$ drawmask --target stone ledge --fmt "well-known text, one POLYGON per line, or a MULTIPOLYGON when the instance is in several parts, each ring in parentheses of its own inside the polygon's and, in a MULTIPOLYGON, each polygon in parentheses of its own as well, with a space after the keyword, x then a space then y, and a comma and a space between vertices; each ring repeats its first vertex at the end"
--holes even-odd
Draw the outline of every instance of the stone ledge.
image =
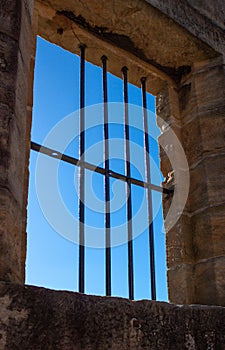
POLYGON ((97 349, 101 350, 108 349, 120 350, 127 349, 201 349, 223 349, 225 342, 225 308, 213 306, 179 306, 162 302, 144 301, 133 302, 126 299, 82 295, 77 293, 62 291, 56 291, 30 286, 25 286, 0 282, 0 348, 9 350, 20 349, 33 349, 38 350, 50 349, 59 350, 97 349))

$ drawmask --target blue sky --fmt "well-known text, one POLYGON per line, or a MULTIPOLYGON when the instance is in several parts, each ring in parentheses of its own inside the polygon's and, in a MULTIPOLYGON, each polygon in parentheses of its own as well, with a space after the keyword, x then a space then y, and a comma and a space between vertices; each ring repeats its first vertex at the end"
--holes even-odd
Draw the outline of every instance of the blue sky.
MULTIPOLYGON (((35 184, 35 172, 37 153, 31 151, 30 164, 30 177, 28 207, 28 225, 27 229, 28 239, 26 271, 26 283, 56 289, 78 291, 78 245, 64 238, 51 227, 42 212, 37 198, 35 184)), ((79 57, 68 52, 39 38, 38 37, 34 92, 34 105, 32 129, 32 140, 41 144, 50 130, 62 119, 79 108, 79 57)), ((149 299, 150 295, 148 239, 148 229, 134 239, 134 269, 135 299, 149 299)), ((105 277, 105 254, 104 249, 86 248, 85 267, 86 265, 85 292, 89 294, 104 295, 105 277)), ((159 210, 154 222, 155 239, 157 300, 167 300, 167 291, 165 257, 165 236, 162 229, 162 211, 159 210)), ((127 271, 127 244, 112 248, 112 295, 128 297, 127 271)), ((61 162, 59 169, 58 180, 62 198, 72 214, 78 216, 78 198, 74 185, 77 170, 74 166, 61 162)), ((87 62, 86 67, 86 106, 102 102, 102 76, 101 69, 87 62)), ((109 95, 109 102, 123 102, 122 80, 108 73, 109 95)), ((102 141, 102 129, 100 125, 87 131, 86 148, 90 148, 98 142, 102 141)), ((132 185, 133 205, 133 216, 138 211, 141 201, 145 200, 145 190, 132 185)), ((87 208, 86 213, 86 221, 99 227, 104 227, 104 215, 87 208)), ((95 173, 92 177, 92 186, 98 199, 102 202, 103 196, 103 176, 95 173)), ((136 105, 141 105, 141 93, 140 89, 129 84, 129 102, 136 105)), ((143 148, 143 134, 137 128, 131 128, 130 132, 132 142, 143 148)), ((126 207, 124 206, 119 210, 112 214, 112 226, 126 220, 126 207)), ((123 126, 115 125, 110 128, 110 136, 112 140, 116 138, 123 138, 123 126)), ((150 139, 151 154, 155 163, 159 168, 158 149, 156 140, 150 139)), ((114 170, 124 173, 124 160, 112 159, 109 166, 114 170)), ((78 157, 78 137, 66 149, 68 154, 78 157)), ((155 112, 155 98, 148 93, 148 108, 155 112)), ((132 176, 140 178, 142 174, 136 168, 132 166, 132 176)), ((120 185, 120 195, 125 196, 125 184, 120 185)), ((159 194, 153 192, 153 201, 159 200, 159 194)), ((157 177, 151 182, 160 184, 157 177)), ((115 180, 111 179, 111 188, 113 188, 115 180)))

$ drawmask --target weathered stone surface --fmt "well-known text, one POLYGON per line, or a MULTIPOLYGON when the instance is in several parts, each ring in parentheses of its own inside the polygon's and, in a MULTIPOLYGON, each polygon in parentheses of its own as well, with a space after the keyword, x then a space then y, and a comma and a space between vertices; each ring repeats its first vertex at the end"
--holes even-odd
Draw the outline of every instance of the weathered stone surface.
POLYGON ((1 107, 0 128, 0 219, 1 223, 0 228, 0 244, 1 248, 0 279, 5 281, 24 282, 25 272, 26 242, 26 214, 27 192, 27 178, 28 156, 30 123, 27 122, 28 75, 30 67, 30 52, 32 28, 31 13, 32 0, 28 6, 27 1, 6 1, 2 0, 0 6, 0 105, 1 107))
POLYGON ((209 0, 188 0, 187 2, 199 12, 216 22, 219 26, 225 29, 225 20, 224 22, 225 14, 225 9, 224 2, 223 0, 219 0, 212 2, 209 0))
POLYGON ((63 2, 56 0, 40 0, 36 2, 39 14, 39 25, 38 34, 74 53, 79 53, 78 46, 80 42, 85 42, 87 46, 86 55, 87 59, 97 65, 101 64, 100 59, 103 53, 109 57, 108 68, 110 72, 121 77, 121 69, 118 64, 118 55, 123 65, 127 65, 129 69, 129 78, 132 83, 140 86, 140 78, 143 74, 148 76, 148 90, 156 95, 163 87, 163 81, 170 77, 176 81, 188 70, 195 60, 199 61, 217 56, 217 54, 195 37, 191 36, 180 27, 174 27, 174 23, 153 7, 149 6, 145 1, 133 0, 128 3, 119 1, 115 3, 102 1, 80 1, 75 4, 68 0, 63 2), (119 51, 120 47, 127 52, 119 51), (180 52, 185 52, 184 56, 180 52))
POLYGON ((224 152, 225 132, 225 107, 219 108, 219 107, 214 109, 214 111, 209 111, 201 115, 200 119, 201 137, 203 150, 203 154, 218 154, 224 152))
POLYGON ((1 224, 0 229, 0 272, 1 280, 8 281, 23 282, 24 278, 24 268, 26 252, 26 235, 24 230, 24 226, 25 222, 21 220, 22 214, 22 210, 18 203, 8 189, 0 188, 0 220, 1 224))
POLYGON ((198 112, 204 112, 209 110, 213 111, 215 107, 219 108, 224 106, 225 91, 224 80, 225 73, 224 66, 221 64, 220 66, 214 67, 202 72, 200 72, 194 76, 194 80, 196 95, 198 110, 198 112))
MULTIPOLYGON (((225 182, 225 169, 224 154, 219 154, 217 155, 209 155, 211 156, 205 158, 202 163, 204 164, 205 169, 207 169, 207 181, 208 197, 210 206, 217 206, 225 203, 225 198, 224 188, 225 182)), ((221 227, 222 230, 225 227, 221 227)))
POLYGON ((194 274, 195 278, 196 298, 195 302, 198 303, 200 302, 206 304, 211 304, 224 305, 225 303, 224 291, 225 285, 224 275, 225 275, 225 256, 218 256, 210 259, 203 260, 196 265, 194 274))
POLYGON ((194 264, 183 264, 179 264, 175 266, 168 268, 167 275, 168 280, 168 284, 169 300, 173 301, 176 300, 178 304, 195 304, 195 293, 194 264))
POLYGON ((182 131, 182 142, 190 167, 194 168, 204 157, 222 154, 224 153, 225 131, 225 112, 224 107, 216 107, 213 111, 209 110, 198 115, 195 114, 193 118, 189 121, 183 124, 182 131))
POLYGON ((208 206, 208 196, 207 179, 207 175, 205 167, 203 162, 201 162, 198 166, 193 169, 190 169, 190 182, 189 197, 190 209, 191 213, 193 213, 200 209, 202 209, 208 206))
POLYGON ((225 47, 224 26, 224 19, 223 14, 225 10, 225 6, 223 0, 217 0, 213 2, 210 0, 201 1, 203 0, 194 1, 196 0, 180 0, 178 3, 177 0, 145 0, 150 4, 158 9, 167 15, 176 22, 180 24, 180 25, 215 49, 224 54, 225 47), (206 10, 208 8, 213 8, 213 11, 206 10))
POLYGON ((0 28, 1 28, 0 32, 5 34, 17 40, 19 36, 20 32, 21 18, 21 3, 23 3, 19 0, 11 1, 6 0, 2 0, 0 4, 0 28))
POLYGON ((193 119, 198 111, 195 87, 192 79, 189 78, 183 82, 179 89, 179 93, 180 111, 181 115, 182 123, 187 123, 193 119))
MULTIPOLYGON (((206 209, 201 212, 193 216, 191 220, 193 229, 193 254, 195 258, 196 261, 202 260, 212 256, 215 254, 214 247, 214 241, 216 245, 216 240, 217 240, 215 236, 213 237, 212 231, 210 210, 206 209)), ((221 253, 223 249, 223 245, 221 245, 221 253)))
MULTIPOLYGON (((221 56, 224 52, 225 43, 223 15, 225 7, 221 0, 214 2, 214 6, 207 1, 148 0, 149 5, 145 0, 118 1, 90 0, 85 1, 57 0, 35 0, 35 25, 32 18, 34 1, 8 1, 2 0, 0 6, 0 97, 1 115, 0 128, 1 136, 0 140, 1 154, 0 162, 1 255, 0 278, 9 281, 23 282, 26 241, 25 237, 29 146, 29 136, 31 121, 32 93, 28 93, 28 85, 32 89, 35 47, 32 35, 36 33, 76 54, 79 42, 87 43, 87 59, 99 65, 102 54, 107 54, 109 61, 109 71, 121 77, 121 63, 129 67, 129 80, 139 86, 141 76, 148 76, 148 90, 157 94, 157 112, 164 122, 159 123, 163 134, 159 140, 166 140, 167 122, 173 129, 183 145, 191 170, 191 184, 188 202, 185 208, 185 215, 167 235, 170 299, 184 303, 195 301, 225 304, 222 261, 224 256, 223 239, 224 225, 223 212, 225 179, 224 158, 224 107, 225 89, 224 66, 221 56), (204 231, 211 245, 207 246, 203 239, 204 231), (201 259, 206 259, 207 263, 203 268, 201 259), (210 283, 206 297, 204 289, 210 283), (220 256, 216 264, 209 264, 220 256), (213 20, 208 16, 211 10, 213 20), (205 266, 211 266, 208 273, 205 266), (30 66, 32 71, 29 76, 30 66)), ((161 165, 163 174, 166 178, 172 166, 163 151, 161 157, 161 165)), ((166 141, 167 150, 179 159, 171 143, 166 141)), ((168 206, 172 199, 164 198, 164 215, 168 210, 168 206)))
MULTIPOLYGON (((214 261, 218 256, 222 262, 225 253, 224 246, 224 222, 222 213, 225 200, 224 193, 225 182, 224 175, 224 162, 225 126, 224 122, 225 112, 224 100, 225 94, 225 78, 223 60, 218 58, 194 64, 191 71, 182 78, 180 85, 177 89, 166 88, 157 95, 157 115, 164 120, 165 124, 158 119, 162 134, 159 138, 159 143, 170 144, 166 137, 168 130, 166 123, 175 130, 180 139, 188 161, 190 173, 190 186, 188 199, 185 209, 186 224, 181 218, 173 228, 167 232, 167 255, 169 295, 171 301, 186 303, 194 302, 215 303, 225 305, 225 299, 222 280, 223 266, 217 265, 220 278, 214 278, 216 271, 214 261), (220 293, 216 292, 218 287, 220 293)), ((162 174, 167 178, 172 169, 167 153, 161 148, 160 153, 162 174)), ((173 197, 164 196, 163 201, 164 219, 167 214, 173 197)))
POLYGON ((181 133, 182 133, 182 142, 185 153, 190 167, 194 164, 196 163, 196 161, 200 160, 203 154, 203 149, 201 133, 200 122, 200 118, 196 117, 189 122, 183 125, 181 133))
POLYGON ((32 349, 39 350, 49 349, 56 350, 76 350, 81 349, 98 350, 110 349, 114 350, 163 349, 200 349, 224 349, 225 339, 224 329, 225 325, 225 311, 224 307, 192 306, 178 306, 164 303, 149 301, 142 301, 134 302, 118 298, 107 298, 83 295, 77 293, 52 291, 40 288, 0 283, 0 301, 1 305, 0 312, 0 349, 9 350, 19 349, 28 350, 32 349))
POLYGON ((47 5, 54 10, 72 12, 75 18, 81 15, 87 24, 86 27, 91 26, 96 28, 98 27, 102 34, 111 32, 111 34, 126 35, 133 44, 136 49, 136 55, 139 50, 143 52, 145 57, 150 58, 157 62, 161 65, 167 67, 178 67, 192 64, 190 59, 197 54, 199 62, 205 56, 206 48, 205 44, 197 43, 196 39, 183 31, 183 29, 179 28, 165 16, 162 16, 160 12, 151 6, 147 5, 145 1, 133 0, 128 3, 119 1, 115 2, 97 1, 90 0, 73 3, 69 0, 64 1, 63 5, 60 0, 41 0, 39 2, 47 5), (186 57, 180 53, 186 50, 186 57), (165 41, 168 44, 165 46, 165 41), (162 49, 161 43, 164 47, 162 49), (177 50, 178 46, 180 50, 177 50))
POLYGON ((167 264, 168 268, 181 264, 186 263, 193 263, 195 259, 193 244, 193 238, 191 234, 192 230, 192 226, 190 218, 183 213, 175 225, 167 234, 166 238, 167 260, 167 264))

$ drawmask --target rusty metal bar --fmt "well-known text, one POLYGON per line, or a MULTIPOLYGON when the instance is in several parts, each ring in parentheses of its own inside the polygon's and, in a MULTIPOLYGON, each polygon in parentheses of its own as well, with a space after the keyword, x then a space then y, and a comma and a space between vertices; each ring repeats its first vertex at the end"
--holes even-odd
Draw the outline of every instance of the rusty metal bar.
POLYGON ((111 297, 111 227, 110 204, 110 188, 109 165, 109 136, 108 113, 108 97, 107 74, 107 57, 102 55, 103 79, 103 90, 104 112, 104 165, 106 172, 104 180, 105 192, 105 219, 106 241, 106 295, 111 297))
MULTIPOLYGON (((79 182, 79 292, 84 294, 85 287, 84 283, 85 275, 85 246, 84 248, 85 242, 85 234, 84 230, 85 224, 85 206, 84 202, 85 198, 85 169, 82 162, 80 167, 79 182)), ((86 46, 83 44, 79 45, 80 51, 80 139, 79 156, 80 160, 84 160, 85 144, 85 113, 84 109, 85 105, 85 50, 86 46)))
MULTIPOLYGON (((147 199, 148 213, 149 235, 150 255, 151 287, 151 296, 152 300, 156 300, 156 292, 155 269, 155 263, 154 240, 153 219, 152 200, 152 196, 151 189, 147 187, 147 199)), ((147 111, 147 107, 146 84, 146 77, 141 78, 142 97, 143 109, 144 131, 144 136, 145 158, 145 162, 146 180, 147 184, 151 182, 150 163, 150 159, 149 157, 150 153, 148 129, 147 111)))
POLYGON ((84 161, 83 162, 76 158, 63 154, 56 150, 46 147, 34 142, 31 142, 31 149, 34 151, 39 152, 46 155, 56 159, 58 159, 68 163, 79 167, 82 165, 85 169, 96 172, 103 175, 109 174, 107 175, 113 178, 118 179, 124 182, 129 182, 134 185, 145 188, 148 188, 155 191, 169 195, 173 194, 173 190, 171 190, 152 184, 130 177, 130 178, 122 174, 109 170, 108 172, 103 168, 84 161))
MULTIPOLYGON (((131 183, 128 179, 126 188, 127 196, 127 214, 128 236, 128 272, 129 294, 129 298, 133 300, 134 298, 134 278, 133 255, 133 242, 132 207, 132 192, 131 183)), ((130 154, 130 144, 129 125, 128 102, 128 70, 126 66, 122 68, 123 77, 124 99, 124 122, 125 142, 125 146, 126 168, 126 175, 129 179, 131 177, 130 154)))

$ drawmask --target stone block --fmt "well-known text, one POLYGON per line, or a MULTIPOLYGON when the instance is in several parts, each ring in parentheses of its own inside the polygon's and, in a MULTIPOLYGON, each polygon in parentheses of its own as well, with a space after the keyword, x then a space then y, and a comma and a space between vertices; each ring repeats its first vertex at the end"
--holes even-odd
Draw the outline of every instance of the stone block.
POLYGON ((194 168, 190 170, 190 186, 189 197, 190 209, 193 215, 197 210, 202 210, 209 206, 221 205, 225 200, 225 193, 224 189, 225 179, 225 170, 224 155, 219 153, 202 157, 198 164, 196 164, 194 168))
POLYGON ((182 143, 184 150, 186 156, 190 167, 198 160, 202 157, 203 149, 201 135, 200 121, 198 117, 196 117, 189 122, 184 124, 181 131, 182 143))
POLYGON ((222 206, 210 207, 192 217, 193 233, 193 240, 194 252, 196 261, 212 258, 218 256, 225 256, 225 219, 224 215, 225 207, 223 204, 222 206))
POLYGON ((195 84, 197 103, 199 113, 200 112, 204 112, 209 110, 213 110, 221 106, 224 106, 225 92, 225 70, 223 65, 219 66, 210 68, 206 71, 195 74, 194 78, 195 84))
POLYGON ((169 230, 166 235, 167 264, 168 268, 174 267, 181 264, 188 263, 194 263, 193 242, 193 236, 192 238, 193 231, 190 217, 182 214, 180 218, 173 228, 169 230))
MULTIPOLYGON (((7 105, 0 104, 1 111, 0 126, 0 170, 0 186, 5 186, 3 187, 8 188, 15 197, 20 205, 22 206, 23 200, 24 176, 26 168, 25 164, 27 155, 27 147, 29 147, 29 144, 27 144, 28 137, 25 133, 30 125, 30 121, 26 127, 26 121, 22 124, 25 124, 18 129, 18 123, 22 121, 22 117, 19 121, 15 116, 7 105)), ((25 113, 26 118, 27 113, 25 113)))
POLYGON ((213 240, 212 233, 211 220, 211 216, 209 212, 209 209, 206 209, 198 214, 197 214, 192 217, 193 237, 193 253, 197 262, 199 260, 208 258, 213 256, 213 240))
POLYGON ((217 154, 224 151, 225 135, 225 101, 223 108, 215 108, 215 110, 206 112, 200 116, 200 120, 201 140, 202 144, 203 152, 207 154, 211 153, 212 154, 217 154))
POLYGON ((199 0, 188 0, 187 2, 199 12, 203 14, 214 21, 224 29, 225 29, 225 24, 224 20, 225 14, 225 10, 224 1, 222 0, 218 0, 214 3, 209 1, 199 0))
MULTIPOLYGON (((20 32, 20 39, 19 41, 20 53, 22 57, 23 66, 25 71, 29 71, 30 67, 30 58, 32 46, 33 31, 32 24, 32 17, 28 9, 28 5, 26 5, 26 1, 22 1, 21 4, 21 14, 22 18, 20 32)), ((33 2, 32 0, 31 3, 33 2)))
POLYGON ((0 80, 7 88, 11 88, 15 85, 16 81, 15 77, 16 77, 18 63, 17 62, 19 46, 17 41, 11 37, 5 34, 0 32, 0 80))
POLYGON ((225 278, 224 280, 225 272, 225 253, 223 256, 216 258, 214 262, 215 270, 216 287, 217 295, 217 299, 216 304, 219 305, 225 305, 225 278))
POLYGON ((22 212, 20 207, 15 199, 11 193, 6 189, 0 187, 0 220, 1 224, 0 229, 0 280, 13 282, 24 283, 25 273, 26 240, 25 233, 24 220, 22 216, 22 212))
POLYGON ((15 120, 15 116, 11 108, 7 105, 0 103, 1 118, 0 119, 0 155, 1 153, 0 160, 0 169, 1 167, 0 176, 0 184, 2 185, 4 184, 7 188, 8 184, 8 174, 10 159, 10 154, 11 126, 15 120))
POLYGON ((29 75, 29 71, 24 68, 23 62, 21 57, 19 54, 18 61, 18 67, 16 85, 16 101, 15 110, 16 116, 18 120, 18 123, 17 123, 21 133, 24 133, 26 129, 26 115, 27 109, 28 95, 29 75))
POLYGON ((7 87, 4 83, 0 82, 0 103, 10 106, 12 109, 12 111, 15 104, 15 91, 14 87, 7 87))
POLYGON ((169 300, 172 302, 179 304, 190 304, 195 303, 195 291, 193 269, 194 269, 193 265, 186 264, 183 264, 179 265, 175 266, 177 267, 169 268, 167 272, 169 291, 169 300))
POLYGON ((198 110, 196 96, 196 91, 195 86, 193 81, 193 77, 190 77, 190 79, 182 85, 179 91, 180 111, 183 125, 185 123, 189 123, 193 118, 196 114, 198 110))
POLYGON ((1 0, 0 7, 0 32, 4 33, 17 40, 19 39, 21 20, 21 1, 19 0, 10 1, 6 0, 1 0))
MULTIPOLYGON (((189 164, 191 168, 198 167, 197 163, 204 164, 205 168, 205 179, 207 176, 207 172, 209 172, 209 177, 211 173, 211 167, 205 159, 205 158, 210 159, 210 155, 212 157, 223 153, 225 136, 225 118, 224 109, 219 109, 214 112, 209 112, 198 116, 189 123, 185 124, 182 129, 182 141, 189 164)), ((217 168, 214 167, 214 172, 217 168)))
POLYGON ((195 275, 194 273, 195 278, 196 298, 196 303, 200 303, 208 305, 225 305, 225 282, 224 278, 225 272, 225 256, 221 257, 216 257, 212 259, 205 260, 195 265, 195 275))
POLYGON ((30 120, 27 124, 27 118, 28 75, 30 67, 30 53, 32 29, 32 24, 30 14, 32 0, 29 5, 24 1, 6 1, 2 0, 0 4, 0 97, 1 116, 0 121, 0 218, 1 223, 0 230, 0 280, 13 281, 23 283, 24 279, 26 248, 26 215, 27 177, 29 139, 28 135, 30 128, 30 120))
POLYGON ((203 163, 205 168, 205 172, 207 180, 207 185, 208 199, 211 206, 219 205, 225 202, 225 157, 222 153, 217 155, 215 154, 204 159, 203 163))
POLYGON ((205 167, 204 161, 200 162, 195 168, 190 170, 190 183, 189 196, 188 198, 191 212, 193 213, 198 210, 208 207, 209 201, 208 195, 207 179, 207 175, 210 170, 205 167))
POLYGON ((225 210, 225 206, 223 205, 221 206, 216 206, 209 209, 208 211, 210 214, 210 226, 211 226, 213 242, 212 241, 213 246, 213 250, 214 256, 224 256, 225 254, 225 218, 224 214, 225 210))
MULTIPOLYGON (((166 0, 159 1, 157 0, 146 0, 151 4, 162 11, 172 19, 190 32, 196 37, 203 41, 201 45, 199 42, 199 46, 204 45, 203 42, 208 44, 208 51, 212 48, 217 52, 223 52, 224 48, 224 31, 222 26, 217 26, 216 24, 218 16, 210 12, 210 16, 208 18, 204 15, 202 16, 201 10, 205 8, 209 3, 209 1, 200 1, 202 0, 193 1, 177 2, 177 0, 170 0, 169 2, 166 0), (193 7, 192 3, 190 7, 190 2, 195 2, 193 7)), ((221 0, 217 0, 217 3, 214 2, 212 5, 214 9, 214 13, 218 11, 223 18, 224 6, 224 2, 221 0)), ((195 40, 191 45, 198 45, 195 40)), ((195 60, 200 62, 201 60, 195 60)), ((224 23, 224 20, 221 21, 224 23)), ((207 50, 207 46, 205 49, 207 50)))
POLYGON ((27 165, 25 164, 26 154, 27 147, 26 142, 20 133, 15 123, 11 127, 10 142, 9 149, 10 153, 8 169, 9 174, 8 177, 8 182, 10 190, 21 206, 22 206, 23 202, 24 182, 24 178, 25 170, 27 165))

